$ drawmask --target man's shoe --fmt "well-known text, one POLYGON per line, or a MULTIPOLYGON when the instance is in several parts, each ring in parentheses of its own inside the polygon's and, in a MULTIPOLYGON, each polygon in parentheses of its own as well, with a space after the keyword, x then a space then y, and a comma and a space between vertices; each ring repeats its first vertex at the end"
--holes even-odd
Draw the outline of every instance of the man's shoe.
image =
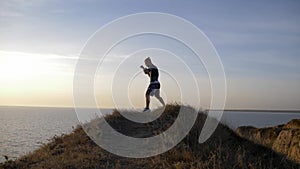
POLYGON ((148 108, 144 108, 143 112, 147 112, 151 110, 148 108))

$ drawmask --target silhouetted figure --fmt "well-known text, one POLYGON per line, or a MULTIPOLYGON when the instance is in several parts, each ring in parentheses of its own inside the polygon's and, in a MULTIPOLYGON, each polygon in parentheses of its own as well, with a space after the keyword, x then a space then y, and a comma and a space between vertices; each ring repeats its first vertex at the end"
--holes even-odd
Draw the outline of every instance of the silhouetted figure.
POLYGON ((143 70, 145 74, 147 74, 150 78, 150 83, 147 89, 145 97, 146 97, 146 106, 144 110, 144 112, 147 111, 149 111, 150 97, 150 96, 154 96, 160 101, 163 106, 165 106, 165 102, 164 101, 160 95, 160 82, 158 81, 159 73, 158 68, 152 63, 150 58, 149 57, 144 60, 144 61, 147 68, 146 68, 142 65, 140 66, 143 70))

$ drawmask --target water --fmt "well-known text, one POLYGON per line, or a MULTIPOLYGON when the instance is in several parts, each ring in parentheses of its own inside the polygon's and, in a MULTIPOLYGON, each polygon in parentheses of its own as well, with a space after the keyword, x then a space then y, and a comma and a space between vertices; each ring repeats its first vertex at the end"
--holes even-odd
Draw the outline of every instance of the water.
MULTIPOLYGON (((88 121, 89 119, 99 115, 96 109, 85 109, 86 116, 80 115, 80 122, 78 119, 74 109, 70 108, 51 108, 29 107, 0 107, 0 162, 4 161, 3 155, 7 155, 12 159, 19 157, 36 149, 43 143, 47 143, 54 135, 60 135, 63 133, 69 133, 81 122, 88 121)), ((225 111, 222 117, 222 121, 234 129, 239 126, 246 125, 251 125, 257 127, 263 127, 272 126, 285 123, 291 120, 291 119, 300 118, 300 113, 276 112, 239 112, 237 111, 231 112, 225 111)), ((104 114, 110 113, 112 109, 101 109, 104 114)))
POLYGON ((253 126, 258 128, 275 126, 280 124, 284 124, 288 122, 293 119, 300 119, 300 112, 282 112, 256 111, 224 111, 221 121, 229 126, 230 128, 235 129, 240 126, 253 126))
MULTIPOLYGON (((80 124, 74 109, 72 108, 53 108, 31 107, 8 107, 0 107, 0 162, 4 161, 3 155, 6 155, 13 159, 30 152, 36 149, 44 143, 47 143, 53 136, 71 132, 73 128, 80 124)), ((95 109, 84 109, 87 113, 86 117, 81 116, 80 122, 89 120, 88 116, 89 117, 95 117, 97 110, 95 109)), ((111 112, 111 109, 103 109, 101 113, 106 113, 111 112)), ((99 113, 96 114, 99 116, 99 113)))

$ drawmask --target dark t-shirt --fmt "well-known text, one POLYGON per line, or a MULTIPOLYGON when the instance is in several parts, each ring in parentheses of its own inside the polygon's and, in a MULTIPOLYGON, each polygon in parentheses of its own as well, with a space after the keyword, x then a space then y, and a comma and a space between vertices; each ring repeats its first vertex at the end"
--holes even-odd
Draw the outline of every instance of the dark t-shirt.
POLYGON ((148 68, 147 70, 146 68, 145 74, 149 74, 148 75, 150 78, 150 82, 158 81, 159 73, 158 69, 156 68, 148 68))

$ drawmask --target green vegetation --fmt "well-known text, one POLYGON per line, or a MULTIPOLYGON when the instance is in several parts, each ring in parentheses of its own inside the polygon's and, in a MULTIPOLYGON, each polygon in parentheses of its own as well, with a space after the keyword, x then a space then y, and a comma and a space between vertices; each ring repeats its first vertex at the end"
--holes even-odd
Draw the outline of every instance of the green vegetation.
MULTIPOLYGON (((293 168, 300 168, 300 165, 288 159, 283 155, 278 154, 272 150, 247 140, 240 137, 226 125, 219 124, 213 135, 203 144, 198 144, 198 138, 202 127, 207 117, 204 113, 200 113, 190 133, 176 146, 167 152, 153 157, 138 159, 121 157, 110 153, 97 146, 85 133, 83 129, 79 126, 70 134, 54 137, 51 141, 30 154, 25 155, 14 161, 8 161, 0 165, 0 168, 67 168, 71 169, 80 168, 84 168, 88 169, 93 168, 149 168, 153 169, 166 168, 182 169, 185 168, 197 168, 202 169, 213 168, 217 169, 224 168, 293 168)), ((123 124, 119 131, 129 135, 134 135, 134 131, 127 128, 136 127, 142 130, 147 129, 148 133, 155 135, 165 130, 173 123, 177 116, 180 109, 180 105, 175 104, 167 106, 163 114, 157 119, 151 123, 143 124, 132 123, 121 116, 119 112, 115 110, 112 115, 104 117, 114 128, 119 124, 123 124)), ((95 123, 103 118, 92 120, 90 123, 95 123)))

